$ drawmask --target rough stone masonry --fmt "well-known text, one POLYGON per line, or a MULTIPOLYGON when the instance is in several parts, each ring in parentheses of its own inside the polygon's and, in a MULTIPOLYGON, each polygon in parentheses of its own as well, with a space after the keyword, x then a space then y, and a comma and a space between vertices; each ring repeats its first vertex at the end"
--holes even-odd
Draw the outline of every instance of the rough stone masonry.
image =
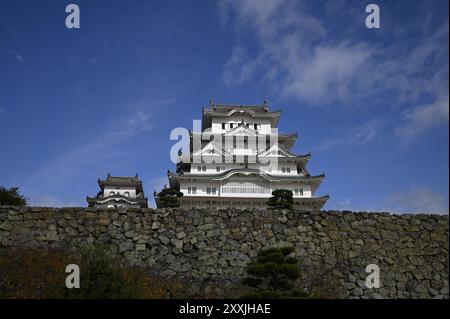
POLYGON ((449 236, 449 215, 416 214, 412 215, 397 215, 385 213, 350 212, 346 211, 292 212, 281 210, 230 210, 130 209, 60 208, 0 206, 0 250, 12 247, 56 247, 76 249, 95 243, 103 243, 112 253, 120 254, 127 263, 143 265, 166 277, 177 277, 192 282, 194 287, 207 283, 219 293, 224 289, 236 285, 245 273, 245 267, 261 248, 288 245, 294 246, 304 275, 301 281, 305 289, 311 289, 318 278, 326 278, 341 298, 448 298, 449 236), (364 271, 368 264, 377 264, 380 269, 380 288, 366 288, 365 281, 368 274, 364 271))

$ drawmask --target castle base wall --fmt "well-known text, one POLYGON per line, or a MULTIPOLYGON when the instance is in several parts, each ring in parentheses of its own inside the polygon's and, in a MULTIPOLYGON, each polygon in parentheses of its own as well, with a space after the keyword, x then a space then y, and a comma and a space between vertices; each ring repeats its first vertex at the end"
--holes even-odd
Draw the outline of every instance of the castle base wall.
POLYGON ((294 247, 303 275, 299 285, 307 290, 328 284, 340 298, 448 298, 449 240, 448 215, 394 215, 386 213, 365 213, 330 211, 302 212, 246 210, 178 209, 128 209, 62 208, 16 207, 0 206, 0 249, 4 250, 12 247, 59 247, 69 249, 76 249, 96 243, 102 243, 112 252, 121 256, 126 263, 143 265, 166 277, 178 277, 192 282, 192 289, 203 289, 206 284, 219 295, 224 295, 226 289, 235 287, 245 274, 245 267, 262 248, 290 245, 294 247), (365 268, 370 264, 378 265, 380 272, 380 288, 368 289, 365 283, 368 275, 365 268))

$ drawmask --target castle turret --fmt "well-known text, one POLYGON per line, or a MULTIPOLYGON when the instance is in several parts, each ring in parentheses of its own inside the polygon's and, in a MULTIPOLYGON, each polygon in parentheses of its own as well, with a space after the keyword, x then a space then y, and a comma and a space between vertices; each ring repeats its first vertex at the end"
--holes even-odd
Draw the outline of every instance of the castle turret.
POLYGON ((100 207, 104 208, 117 207, 125 207, 148 208, 148 201, 143 192, 142 183, 137 174, 132 177, 125 177, 111 176, 109 173, 105 180, 98 179, 98 183, 100 190, 95 197, 86 197, 89 207, 100 207))

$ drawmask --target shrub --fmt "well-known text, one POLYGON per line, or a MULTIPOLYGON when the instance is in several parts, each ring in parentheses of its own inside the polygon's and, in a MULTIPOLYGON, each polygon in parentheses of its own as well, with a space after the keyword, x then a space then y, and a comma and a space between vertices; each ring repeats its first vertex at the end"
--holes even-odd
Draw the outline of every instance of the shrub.
POLYGON ((19 193, 19 189, 17 187, 13 187, 8 189, 3 186, 0 186, 0 205, 24 206, 28 204, 26 198, 19 193))
POLYGON ((256 291, 248 294, 243 297, 247 298, 293 298, 306 297, 306 294, 298 290, 294 290, 294 282, 300 275, 297 258, 288 256, 294 251, 294 247, 283 247, 281 248, 272 248, 260 251, 255 260, 247 265, 247 271, 248 277, 243 280, 243 284, 255 289, 256 291))
POLYGON ((159 206, 163 208, 168 207, 178 207, 180 206, 180 202, 179 197, 183 197, 183 193, 173 188, 165 188, 160 192, 158 194, 159 206))
POLYGON ((86 249, 79 253, 69 253, 61 250, 49 249, 10 249, 0 253, 0 298, 74 298, 81 299, 114 298, 176 298, 182 297, 185 290, 184 284, 180 281, 164 279, 151 273, 142 267, 134 266, 121 266, 118 259, 107 255, 103 247, 98 246, 93 248, 86 249), (80 266, 80 289, 68 289, 65 285, 66 276, 65 269, 67 265, 72 263, 80 266))
POLYGON ((268 199, 268 204, 269 208, 280 209, 285 209, 292 210, 293 208, 294 201, 293 200, 293 195, 292 191, 283 189, 277 189, 279 190, 274 190, 272 193, 272 197, 268 199))
POLYGON ((66 265, 70 263, 77 263, 76 259, 66 252, 58 250, 16 249, 5 250, 0 252, 0 298, 25 298, 29 299, 44 298, 55 298, 60 296, 64 293, 66 275, 65 270, 66 265))

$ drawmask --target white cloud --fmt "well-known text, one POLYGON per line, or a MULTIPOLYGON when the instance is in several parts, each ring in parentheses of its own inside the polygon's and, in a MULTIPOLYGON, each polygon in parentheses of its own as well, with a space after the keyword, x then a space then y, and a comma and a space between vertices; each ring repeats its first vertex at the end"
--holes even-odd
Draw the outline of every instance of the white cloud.
POLYGON ((49 163, 29 179, 26 186, 30 189, 34 189, 44 180, 46 183, 56 185, 60 183, 65 183, 70 177, 75 176, 81 171, 94 163, 105 162, 115 156, 122 153, 116 146, 126 142, 139 134, 152 129, 153 125, 153 118, 148 115, 146 111, 141 110, 134 113, 127 120, 119 119, 108 129, 106 128, 104 133, 99 135, 93 142, 80 146, 80 147, 62 155, 49 163))
MULTIPOLYGON (((426 21, 416 23, 420 28, 416 35, 421 40, 414 43, 399 35, 409 31, 412 26, 394 26, 399 38, 388 45, 383 42, 369 43, 352 36, 351 28, 357 23, 363 23, 363 19, 353 17, 358 14, 351 5, 342 1, 337 4, 327 2, 323 16, 319 17, 313 14, 306 1, 280 0, 269 1, 251 0, 225 0, 220 6, 223 21, 236 25, 237 42, 224 69, 223 77, 226 84, 232 86, 240 85, 252 81, 260 81, 270 89, 275 96, 282 99, 294 99, 305 105, 313 107, 340 104, 356 107, 368 107, 384 102, 387 108, 393 108, 398 101, 413 107, 402 113, 397 135, 403 140, 407 139, 412 140, 432 127, 448 120, 448 108, 444 109, 445 99, 448 104, 448 21, 439 27, 433 27, 429 22, 437 8, 433 6, 424 8, 427 17, 426 21), (329 17, 341 19, 344 24, 338 32, 326 28, 329 17), (428 96, 432 102, 429 106, 416 104, 424 96, 428 96), (349 8, 345 10, 346 16, 350 11, 352 17, 343 20, 343 7, 349 8), (442 97, 442 90, 447 92, 446 98, 442 97), (252 46, 247 46, 247 40, 252 41, 252 46), (345 30, 345 23, 348 19, 348 30, 345 30), (417 132, 411 134, 412 125, 417 132), (390 96, 389 101, 383 100, 386 96, 390 96), (437 119, 442 116, 444 121, 437 119)), ((387 14, 384 21, 394 27, 387 14)))
POLYGON ((315 151, 322 151, 327 150, 334 147, 341 146, 362 146, 370 143, 375 141, 378 137, 379 133, 386 123, 386 120, 382 119, 373 120, 361 125, 355 127, 348 130, 340 136, 332 138, 319 144, 315 151))
POLYGON ((410 213, 430 213, 449 214, 449 204, 448 197, 443 194, 435 192, 427 187, 422 187, 412 186, 411 188, 397 192, 389 196, 387 200, 387 205, 391 207, 389 209, 395 212, 410 213))
POLYGON ((226 64, 224 69, 224 73, 223 77, 226 84, 231 86, 235 85, 239 85, 249 80, 254 74, 255 70, 259 63, 261 59, 255 59, 250 61, 243 48, 237 47, 233 48, 232 56, 226 64))
POLYGON ((18 54, 14 51, 10 49, 11 50, 8 50, 10 54, 14 56, 18 62, 23 63, 24 63, 24 60, 22 56, 18 54))
POLYGON ((49 207, 81 207, 85 206, 84 202, 83 204, 79 202, 62 200, 49 195, 39 195, 34 198, 30 198, 30 203, 32 206, 49 207))
POLYGON ((402 115, 402 121, 398 127, 395 130, 396 135, 401 138, 402 142, 406 145, 410 143, 429 129, 440 124, 449 122, 449 97, 447 91, 447 95, 443 97, 438 97, 433 103, 429 104, 420 105, 410 110, 405 110, 402 115))

